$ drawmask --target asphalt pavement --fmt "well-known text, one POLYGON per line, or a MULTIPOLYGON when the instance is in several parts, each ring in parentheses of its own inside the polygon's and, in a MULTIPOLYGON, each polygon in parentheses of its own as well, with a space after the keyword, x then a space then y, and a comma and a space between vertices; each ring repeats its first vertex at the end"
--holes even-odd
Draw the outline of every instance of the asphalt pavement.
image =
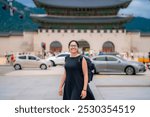
POLYGON ((14 68, 12 66, 8 65, 0 65, 0 76, 4 75, 10 72, 13 72, 14 70, 14 68))
MULTIPOLYGON (((60 80, 63 73, 63 67, 61 66, 53 67, 47 70, 33 69, 25 69, 16 71, 10 66, 0 66, 0 99, 3 100, 61 100, 63 96, 58 96, 58 89, 60 80)), ((98 75, 95 75, 93 80, 90 84, 91 89, 93 92, 97 100, 150 100, 150 71, 148 70, 147 72, 134 75, 116 74, 118 73, 110 74, 102 73, 98 75)))

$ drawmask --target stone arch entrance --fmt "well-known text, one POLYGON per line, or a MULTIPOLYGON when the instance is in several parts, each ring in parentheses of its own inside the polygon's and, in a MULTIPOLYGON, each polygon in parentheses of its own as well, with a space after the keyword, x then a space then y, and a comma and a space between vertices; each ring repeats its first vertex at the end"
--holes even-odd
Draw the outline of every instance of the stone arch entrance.
POLYGON ((55 51, 57 53, 62 51, 62 44, 58 41, 53 41, 50 45, 50 52, 54 53, 55 51))
POLYGON ((114 44, 110 41, 108 41, 104 43, 102 48, 103 52, 115 52, 115 48, 114 44))
POLYGON ((80 40, 79 42, 78 40, 79 46, 79 48, 83 51, 89 51, 90 50, 90 46, 88 42, 84 40, 80 40))

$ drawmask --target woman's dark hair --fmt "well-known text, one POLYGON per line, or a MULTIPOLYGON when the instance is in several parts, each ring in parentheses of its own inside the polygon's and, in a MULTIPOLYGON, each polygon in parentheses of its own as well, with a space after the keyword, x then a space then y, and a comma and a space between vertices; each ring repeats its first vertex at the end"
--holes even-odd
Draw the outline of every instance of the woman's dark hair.
POLYGON ((73 41, 74 42, 76 43, 78 48, 79 48, 79 43, 75 40, 71 40, 68 45, 68 49, 73 41))

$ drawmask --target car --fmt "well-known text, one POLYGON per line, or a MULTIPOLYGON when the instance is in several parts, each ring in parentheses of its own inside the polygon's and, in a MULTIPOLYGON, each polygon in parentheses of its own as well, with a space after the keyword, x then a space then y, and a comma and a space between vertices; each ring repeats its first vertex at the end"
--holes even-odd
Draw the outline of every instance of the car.
POLYGON ((70 55, 71 54, 67 52, 65 53, 61 53, 55 56, 48 57, 47 60, 51 62, 52 64, 52 66, 60 65, 64 65, 65 63, 65 57, 70 55))
POLYGON ((91 59, 95 67, 94 71, 95 73, 104 72, 124 72, 128 75, 135 75, 137 73, 141 72, 145 72, 146 70, 145 65, 142 63, 133 61, 129 61, 117 56, 111 55, 99 55, 101 56, 96 56, 92 58, 91 59))
POLYGON ((43 70, 45 70, 51 66, 51 63, 50 62, 43 59, 40 59, 39 57, 32 55, 17 55, 15 58, 15 60, 13 64, 14 69, 17 70, 21 70, 23 68, 39 68, 43 70))

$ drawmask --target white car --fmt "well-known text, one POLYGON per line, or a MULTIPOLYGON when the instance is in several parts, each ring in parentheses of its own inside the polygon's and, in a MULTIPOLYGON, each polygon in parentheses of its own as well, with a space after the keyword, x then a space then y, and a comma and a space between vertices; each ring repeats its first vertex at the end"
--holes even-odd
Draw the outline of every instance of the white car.
POLYGON ((62 53, 58 54, 58 55, 47 58, 47 60, 51 62, 52 66, 60 65, 64 65, 65 63, 65 57, 71 54, 68 53, 62 53))
POLYGON ((39 58, 39 57, 32 55, 17 55, 15 59, 15 63, 14 61, 13 65, 16 71, 17 70, 21 70, 23 68, 42 68, 40 69, 45 70, 52 65, 51 64, 49 61, 42 59, 39 58))

